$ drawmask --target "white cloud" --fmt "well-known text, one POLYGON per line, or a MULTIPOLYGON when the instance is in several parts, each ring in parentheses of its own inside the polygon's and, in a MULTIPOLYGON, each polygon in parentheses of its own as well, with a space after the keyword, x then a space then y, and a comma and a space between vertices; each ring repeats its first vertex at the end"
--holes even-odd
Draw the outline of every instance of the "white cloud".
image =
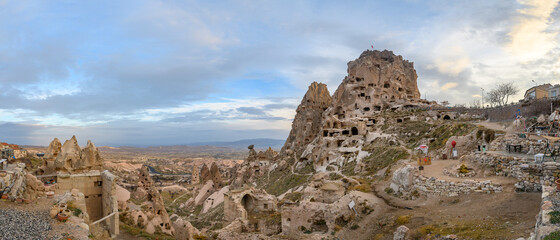
POLYGON ((444 91, 454 88, 459 84, 456 82, 450 82, 448 83, 447 83, 440 87, 441 90, 444 91))
POLYGON ((507 46, 508 50, 517 56, 524 60, 530 60, 541 57, 558 45, 556 38, 558 33, 556 32, 549 31, 549 27, 552 22, 551 15, 558 4, 558 0, 520 0, 520 3, 523 4, 524 8, 518 10, 519 15, 517 19, 517 23, 512 28, 509 34, 511 41, 507 46))
POLYGON ((440 47, 438 51, 440 55, 436 57, 435 62, 427 66, 428 69, 437 69, 439 72, 453 76, 457 76, 471 65, 470 59, 463 47, 458 45, 448 46, 440 47))

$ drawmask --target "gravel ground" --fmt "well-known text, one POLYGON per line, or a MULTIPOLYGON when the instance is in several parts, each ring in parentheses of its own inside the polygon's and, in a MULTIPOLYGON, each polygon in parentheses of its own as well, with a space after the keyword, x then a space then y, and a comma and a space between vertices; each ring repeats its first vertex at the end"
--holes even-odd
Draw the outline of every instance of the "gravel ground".
POLYGON ((52 229, 49 223, 49 215, 45 212, 31 212, 13 209, 0 209, 0 239, 31 239, 35 240, 44 239, 49 231, 52 229))

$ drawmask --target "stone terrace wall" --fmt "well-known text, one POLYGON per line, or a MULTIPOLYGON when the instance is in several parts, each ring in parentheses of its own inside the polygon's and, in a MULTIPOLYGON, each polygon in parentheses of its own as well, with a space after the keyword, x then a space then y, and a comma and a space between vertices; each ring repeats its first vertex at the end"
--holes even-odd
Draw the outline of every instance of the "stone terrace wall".
POLYGON ((516 191, 533 192, 539 192, 542 190, 542 186, 550 186, 554 184, 554 179, 560 175, 560 163, 554 162, 535 163, 534 159, 503 156, 486 153, 475 153, 466 157, 472 161, 492 167, 496 170, 496 175, 501 176, 509 176, 518 179, 519 181, 516 185, 516 191))
POLYGON ((505 106, 501 107, 489 108, 484 109, 486 114, 491 121, 504 121, 509 120, 514 121, 518 108, 521 112, 521 115, 525 117, 537 117, 541 114, 547 115, 551 114, 551 102, 553 109, 560 107, 560 99, 553 100, 549 99, 541 99, 539 100, 534 100, 529 103, 525 104, 518 104, 505 106))
POLYGON ((414 186, 416 190, 422 193, 429 194, 433 194, 445 196, 457 196, 460 194, 468 194, 474 192, 487 193, 502 192, 502 187, 498 185, 494 185, 489 181, 485 181, 481 182, 472 180, 466 180, 461 182, 457 182, 447 181, 439 179, 432 177, 428 178, 423 176, 418 176, 415 180, 415 184, 414 186))
POLYGON ((538 215, 536 224, 535 229, 535 239, 540 240, 552 232, 560 230, 560 226, 556 224, 552 224, 550 221, 550 217, 549 213, 555 210, 559 209, 560 197, 560 193, 553 187, 544 186, 542 194, 541 210, 538 215))

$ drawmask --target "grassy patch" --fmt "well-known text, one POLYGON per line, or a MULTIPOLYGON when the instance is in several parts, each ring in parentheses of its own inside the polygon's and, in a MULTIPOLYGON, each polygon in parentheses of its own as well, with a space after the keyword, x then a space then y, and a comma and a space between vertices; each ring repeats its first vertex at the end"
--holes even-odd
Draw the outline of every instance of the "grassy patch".
POLYGON ((360 183, 360 185, 355 185, 348 188, 348 191, 352 191, 353 190, 362 192, 367 193, 371 192, 372 190, 371 184, 370 181, 363 179, 358 179, 358 180, 360 183))
POLYGON ((348 163, 344 164, 343 168, 341 170, 342 174, 347 175, 345 176, 350 176, 355 175, 354 170, 354 169, 356 166, 356 161, 355 161, 348 163))
POLYGON ((314 172, 313 164, 311 163, 307 163, 307 165, 301 169, 296 171, 295 172, 295 173, 304 174, 309 174, 314 172))
POLYGON ((343 176, 337 173, 330 173, 329 175, 329 179, 332 180, 339 180, 343 178, 343 176))
POLYGON ((411 217, 410 215, 401 215, 403 216, 398 216, 396 220, 395 221, 396 224, 399 225, 404 225, 408 223, 410 221, 411 217))
POLYGON ((285 175, 279 176, 279 178, 275 180, 273 180, 271 176, 271 181, 264 186, 264 189, 270 194, 277 196, 282 194, 294 187, 299 186, 303 184, 308 180, 309 176, 303 175, 299 175, 288 173, 285 175))
POLYGON ((468 221, 459 221, 449 222, 445 224, 438 224, 426 225, 419 228, 417 232, 423 236, 429 234, 433 235, 438 234, 443 236, 451 234, 457 235, 459 239, 512 239, 515 237, 508 226, 505 223, 491 220, 470 220, 468 221))
POLYGON ((557 232, 553 232, 548 235, 546 237, 545 236, 543 240, 556 240, 560 239, 560 231, 555 231, 557 232))
POLYGON ((365 147, 364 150, 369 151, 370 155, 362 160, 365 165, 365 175, 373 175, 378 171, 382 169, 391 165, 399 160, 408 158, 411 156, 406 149, 402 147, 391 146, 383 140, 376 140, 371 144, 365 147))
POLYGON ((302 196, 301 192, 294 192, 286 194, 284 198, 289 200, 293 202, 297 202, 297 201, 301 200, 301 196, 302 196))
POLYGON ((477 128, 474 125, 465 123, 451 123, 449 124, 445 124, 440 126, 430 133, 430 137, 435 139, 435 141, 431 142, 429 145, 430 150, 438 150, 444 147, 449 138, 453 136, 464 136, 475 130, 477 128))
POLYGON ((136 237, 142 237, 146 239, 155 240, 171 240, 176 239, 173 237, 168 235, 153 233, 155 234, 150 234, 138 228, 121 223, 120 225, 120 229, 121 229, 136 237))

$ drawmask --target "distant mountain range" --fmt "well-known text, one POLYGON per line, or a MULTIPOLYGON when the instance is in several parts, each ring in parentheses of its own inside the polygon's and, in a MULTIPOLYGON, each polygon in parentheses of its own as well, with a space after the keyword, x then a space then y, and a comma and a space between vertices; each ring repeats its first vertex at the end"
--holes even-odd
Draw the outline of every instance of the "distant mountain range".
POLYGON ((225 147, 239 149, 246 149, 250 145, 255 145, 255 149, 266 149, 270 147, 275 150, 280 150, 284 144, 285 140, 274 139, 262 138, 256 139, 249 139, 234 141, 229 142, 229 141, 205 142, 189 143, 188 146, 208 146, 225 147))

